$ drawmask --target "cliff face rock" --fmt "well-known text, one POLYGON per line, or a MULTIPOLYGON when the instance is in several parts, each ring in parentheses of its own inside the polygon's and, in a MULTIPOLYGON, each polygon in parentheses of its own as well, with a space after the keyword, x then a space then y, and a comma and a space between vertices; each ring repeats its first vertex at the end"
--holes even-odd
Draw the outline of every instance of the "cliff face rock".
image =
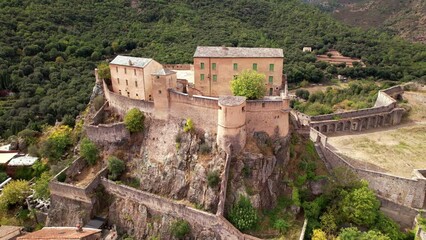
MULTIPOLYGON (((255 208, 269 209, 275 206, 279 192, 285 190, 280 182, 283 178, 283 171, 288 160, 288 143, 287 139, 279 139, 281 140, 271 141, 267 144, 262 141, 256 140, 256 144, 262 148, 263 144, 269 145, 270 153, 249 152, 251 150, 248 146, 239 156, 232 158, 230 173, 231 172, 228 182, 228 186, 230 189, 227 196, 227 207, 229 208, 231 204, 238 200, 239 195, 247 196, 255 208)), ((265 139, 263 136, 261 139, 265 139)))
POLYGON ((215 172, 219 177, 223 170, 226 156, 224 152, 219 152, 216 147, 215 142, 215 137, 208 133, 188 132, 183 131, 184 122, 178 120, 165 122, 157 121, 151 123, 147 131, 140 154, 141 158, 134 158, 131 163, 132 175, 140 179, 142 190, 179 200, 185 200, 190 202, 197 206, 215 213, 218 201, 219 187, 215 186, 209 187, 207 179, 209 173, 215 172))
POLYGON ((77 224, 81 224, 86 222, 90 219, 90 215, 92 211, 93 207, 91 204, 85 204, 81 202, 53 195, 51 197, 51 204, 46 223, 46 226, 52 227, 57 226, 76 226, 77 224))

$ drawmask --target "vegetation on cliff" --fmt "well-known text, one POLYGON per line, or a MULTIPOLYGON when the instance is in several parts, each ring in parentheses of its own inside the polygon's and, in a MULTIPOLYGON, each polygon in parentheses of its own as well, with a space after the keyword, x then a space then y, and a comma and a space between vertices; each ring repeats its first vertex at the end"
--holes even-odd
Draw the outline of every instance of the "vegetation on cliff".
POLYGON ((357 78, 372 77, 376 79, 407 80, 425 78, 426 45, 411 44, 379 31, 365 31, 344 25, 316 9, 297 0, 283 1, 250 0, 224 1, 191 1, 187 0, 165 1, 140 1, 120 0, 94 1, 59 0, 54 2, 38 0, 12 0, 0 2, 0 21, 5 23, 0 28, 2 35, 0 42, 0 132, 4 139, 27 128, 41 132, 44 124, 52 125, 67 115, 74 117, 84 109, 94 83, 93 70, 100 60, 110 58, 117 53, 154 58, 161 63, 190 63, 196 45, 218 45, 256 47, 279 47, 285 50, 285 71, 290 82, 299 82, 305 79, 312 82, 328 79, 338 72, 357 78), (367 68, 335 68, 323 63, 316 63, 314 54, 301 52, 302 46, 312 46, 318 54, 334 47, 345 55, 362 58, 367 68))

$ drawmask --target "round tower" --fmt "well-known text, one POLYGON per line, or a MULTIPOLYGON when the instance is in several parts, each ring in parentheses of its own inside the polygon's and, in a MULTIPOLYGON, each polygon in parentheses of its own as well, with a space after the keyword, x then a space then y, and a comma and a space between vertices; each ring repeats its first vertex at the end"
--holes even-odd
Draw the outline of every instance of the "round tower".
POLYGON ((245 110, 246 104, 246 98, 238 96, 225 96, 223 97, 219 97, 218 123, 217 136, 217 143, 219 147, 223 149, 229 153, 228 145, 232 145, 233 154, 238 152, 245 147, 246 141, 246 114, 245 110))

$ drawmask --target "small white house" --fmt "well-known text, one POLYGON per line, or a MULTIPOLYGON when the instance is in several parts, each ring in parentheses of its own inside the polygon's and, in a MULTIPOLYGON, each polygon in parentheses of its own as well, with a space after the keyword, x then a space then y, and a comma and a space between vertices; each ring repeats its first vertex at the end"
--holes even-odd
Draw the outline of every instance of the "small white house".
POLYGON ((303 47, 303 52, 312 52, 312 47, 303 47))

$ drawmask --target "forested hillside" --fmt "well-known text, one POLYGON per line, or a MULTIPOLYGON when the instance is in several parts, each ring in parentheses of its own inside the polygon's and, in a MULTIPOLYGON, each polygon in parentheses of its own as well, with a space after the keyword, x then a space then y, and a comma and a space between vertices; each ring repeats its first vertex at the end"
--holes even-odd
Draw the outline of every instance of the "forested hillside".
POLYGON ((414 41, 426 43, 426 1, 422 0, 412 0, 408 1, 394 0, 302 0, 304 1, 318 5, 321 9, 331 12, 334 17, 348 24, 365 28, 369 28, 373 27, 386 29, 391 31, 406 39, 414 41))
POLYGON ((335 74, 340 73, 357 78, 383 79, 397 81, 425 79, 426 71, 426 45, 412 44, 378 31, 365 31, 343 25, 314 7, 295 0, 282 1, 252 0, 176 0, 172 1, 158 0, 134 1, 126 0, 0 0, 0 96, 0 133, 2 137, 7 137, 26 128, 41 130, 43 124, 52 124, 68 115, 74 117, 84 109, 94 83, 93 70, 100 61, 121 53, 154 58, 161 63, 189 63, 197 45, 216 45, 283 48, 285 53, 285 71, 291 83, 306 80, 313 82, 329 79, 335 74), (315 54, 305 54, 300 50, 304 46, 313 46, 317 53, 323 53, 330 48, 335 48, 345 55, 362 58, 368 67, 349 69, 343 66, 336 68, 323 63, 315 63, 315 54))

